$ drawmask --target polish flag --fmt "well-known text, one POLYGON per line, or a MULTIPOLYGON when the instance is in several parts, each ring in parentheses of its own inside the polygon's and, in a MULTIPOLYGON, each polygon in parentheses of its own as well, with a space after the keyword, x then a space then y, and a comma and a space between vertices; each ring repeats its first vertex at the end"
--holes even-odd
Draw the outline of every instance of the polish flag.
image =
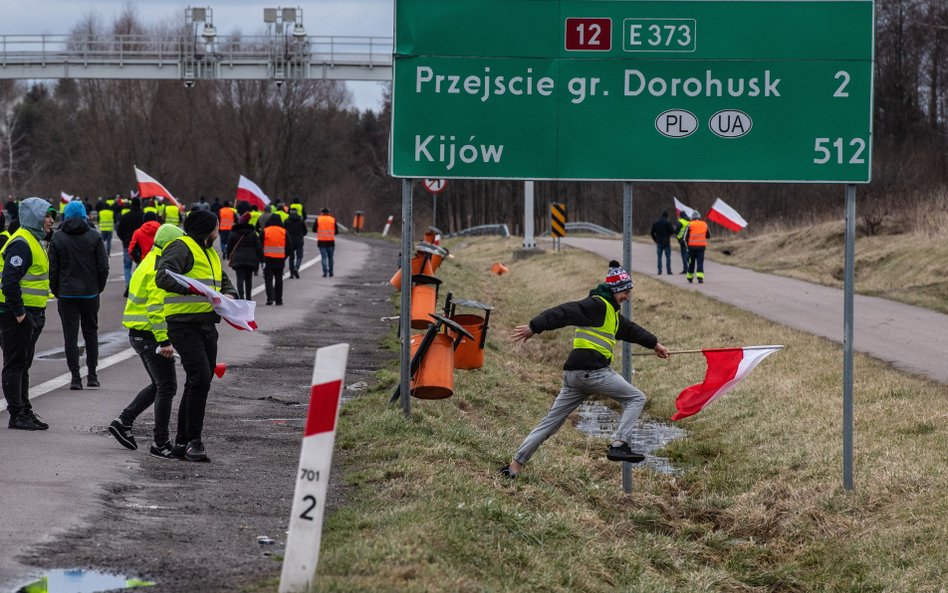
POLYGON ((678 197, 674 197, 675 209, 676 207, 676 212, 680 217, 680 213, 683 212, 690 218, 691 218, 694 211, 695 210, 685 205, 676 198, 678 197))
POLYGON ((747 226, 747 222, 732 208, 719 198, 717 198, 707 215, 707 219, 723 226, 734 232, 738 232, 747 226))
POLYGON ((159 197, 163 197, 166 202, 180 208, 182 206, 163 185, 156 180, 139 169, 135 165, 134 169, 139 188, 139 194, 141 198, 159 197))
POLYGON ((243 201, 257 206, 259 210, 264 211, 271 202, 270 198, 253 182, 240 174, 238 185, 236 199, 238 201, 243 201))
POLYGON ((677 411, 671 419, 676 421, 695 414, 737 385, 765 358, 783 347, 782 345, 770 345, 740 348, 708 349, 702 351, 708 363, 706 374, 703 382, 686 388, 678 396, 675 403, 677 411))
POLYGON ((66 193, 62 191, 61 192, 61 202, 63 203, 67 203, 71 202, 74 198, 75 196, 66 193))
MULTIPOLYGON (((183 287, 188 288, 191 293, 206 298, 218 315, 234 328, 247 331, 255 331, 258 327, 255 321, 255 310, 256 302, 252 300, 229 299, 200 281, 170 271, 165 272, 183 287)), ((214 372, 221 378, 227 366, 222 367, 218 366, 214 372)))

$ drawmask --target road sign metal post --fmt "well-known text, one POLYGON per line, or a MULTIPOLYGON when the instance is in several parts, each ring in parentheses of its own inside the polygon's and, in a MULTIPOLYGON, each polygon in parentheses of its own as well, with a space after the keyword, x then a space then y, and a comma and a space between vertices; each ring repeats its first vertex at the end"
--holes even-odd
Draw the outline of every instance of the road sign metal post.
POLYGON ((856 216, 856 191, 854 185, 848 184, 845 190, 845 225, 844 300, 844 334, 843 339, 844 349, 843 372, 843 455, 842 465, 844 490, 850 491, 854 489, 853 478, 853 348, 854 326, 854 295, 856 216))
MULTIPOLYGON (((623 266, 631 275, 632 265, 631 260, 632 238, 633 192, 633 184, 626 181, 623 185, 623 266)), ((622 367, 622 376, 631 384, 633 371, 631 351, 631 344, 623 340, 622 345, 623 362, 622 367)), ((622 473, 623 491, 627 493, 632 493, 632 482, 631 463, 622 461, 622 473)), ((632 320, 632 305, 631 294, 629 299, 622 304, 622 313, 627 319, 632 320)))
POLYGON ((411 411, 410 392, 410 350, 411 328, 410 320, 411 312, 411 286, 412 278, 411 269, 412 247, 412 203, 413 179, 404 179, 402 185, 402 230, 401 263, 402 274, 400 324, 401 353, 400 372, 400 404, 405 415, 409 416, 411 411))
POLYGON ((567 218, 566 205, 562 203, 552 203, 550 209, 550 224, 551 236, 559 251, 562 247, 562 237, 566 236, 566 224, 567 218))
POLYGON ((524 181, 524 234, 523 249, 536 249, 534 223, 534 181, 524 181))

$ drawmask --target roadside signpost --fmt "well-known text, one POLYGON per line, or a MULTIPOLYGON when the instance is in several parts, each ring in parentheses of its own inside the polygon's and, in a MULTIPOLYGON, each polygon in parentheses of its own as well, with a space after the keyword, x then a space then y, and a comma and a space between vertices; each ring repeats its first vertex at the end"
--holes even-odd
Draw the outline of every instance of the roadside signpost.
POLYGON ((435 194, 442 192, 446 186, 446 179, 423 179, 423 185, 430 193, 435 194))
POLYGON ((559 244, 558 249, 561 249, 561 238, 567 236, 566 227, 566 222, 567 218, 566 211, 566 205, 562 203, 552 203, 550 209, 550 231, 555 243, 559 244))
MULTIPOLYGON (((631 201, 631 181, 669 181, 842 183, 847 185, 846 270, 853 265, 855 185, 871 179, 874 45, 874 0, 628 0, 616 3, 591 0, 441 0, 396 0, 390 173, 403 181, 403 214, 411 211, 410 179, 616 180, 625 182, 625 202, 631 201)), ((844 373, 843 481, 845 489, 852 489, 852 327, 844 320, 844 373)), ((408 362, 408 300, 402 291, 403 365, 408 362)), ((844 319, 852 319, 852 282, 846 273, 844 319)), ((626 227, 623 251, 631 252, 631 236, 626 227)), ((408 244, 403 243, 403 270, 409 265, 408 244)), ((402 371, 402 393, 407 393, 407 371, 402 371)), ((626 224, 631 226, 631 204, 626 203, 626 224)))
POLYGON ((311 386, 310 401, 296 480, 297 482, 292 507, 285 553, 279 588, 279 593, 305 593, 311 591, 317 566, 337 422, 349 350, 349 344, 337 344, 317 349, 311 386))

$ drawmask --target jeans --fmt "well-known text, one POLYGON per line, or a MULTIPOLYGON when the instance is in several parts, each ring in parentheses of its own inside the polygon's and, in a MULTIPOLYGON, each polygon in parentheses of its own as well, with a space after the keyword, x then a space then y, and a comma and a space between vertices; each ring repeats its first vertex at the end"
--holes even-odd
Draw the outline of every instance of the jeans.
POLYGON ((106 249, 107 255, 111 255, 112 239, 113 231, 100 231, 101 236, 103 241, 103 243, 106 249))
POLYGON ((679 245, 681 254, 682 264, 682 273, 687 272, 688 267, 688 263, 689 257, 687 244, 683 241, 679 241, 679 245))
POLYGON ((45 309, 29 308, 22 322, 17 322, 16 318, 10 311, 0 314, 0 346, 3 352, 2 389, 7 402, 11 418, 32 410, 28 395, 29 383, 29 370, 33 362, 36 343, 45 325, 45 309))
POLYGON ((179 406, 177 427, 176 444, 184 444, 196 440, 201 440, 206 404, 214 369, 217 363, 218 334, 215 324, 203 324, 177 323, 168 321, 168 335, 175 350, 179 353, 186 375, 186 379, 179 406))
POLYGON ((78 375, 80 369, 78 339, 80 327, 85 344, 86 364, 90 376, 95 378, 98 358, 97 323, 100 301, 97 296, 91 299, 79 298, 67 298, 61 297, 56 301, 63 328, 67 365, 73 376, 78 375))
POLYGON ((282 304, 283 300, 283 277, 285 260, 273 258, 265 258, 264 271, 264 277, 267 300, 267 303, 273 303, 282 304))
POLYGON ((220 246, 222 255, 227 253, 227 246, 229 242, 229 237, 231 233, 231 230, 219 230, 220 246))
POLYGON ((321 257, 321 261, 323 273, 323 277, 329 276, 333 276, 333 268, 334 246, 319 246, 319 250, 321 257))
POLYGON ((252 290, 252 281, 256 268, 248 266, 239 266, 234 268, 236 279, 236 289, 238 293, 238 298, 242 300, 251 298, 252 290))
POLYGON ((537 425, 526 438, 514 456, 514 460, 522 464, 526 463, 544 441, 557 432, 569 415, 588 397, 592 395, 606 396, 619 402, 622 406, 623 410, 617 430, 613 436, 613 440, 620 440, 626 443, 631 443, 635 425, 645 405, 645 395, 612 369, 608 368, 587 371, 583 370, 564 371, 562 387, 549 412, 537 425))
POLYGON ((302 244, 292 246, 289 258, 289 264, 291 275, 298 275, 303 257, 304 244, 302 244))
POLYGON ((173 400, 177 388, 174 358, 165 358, 157 353, 158 344, 151 332, 135 330, 130 330, 129 343, 139 356, 150 379, 150 384, 141 390, 130 404, 122 412, 118 418, 127 426, 131 426, 141 413, 154 403, 154 443, 159 444, 169 441, 169 426, 173 400))
POLYGON ((691 248, 689 251, 690 256, 687 277, 689 279, 696 275, 700 279, 704 279, 704 271, 703 266, 704 262, 705 250, 703 246, 698 248, 691 248))
POLYGON ((132 274, 133 260, 131 256, 128 251, 128 245, 123 243, 123 260, 124 272, 125 286, 128 287, 130 283, 130 279, 132 274))
POLYGON ((666 244, 656 244, 657 264, 658 273, 661 274, 662 270, 662 257, 664 253, 667 274, 671 274, 671 248, 670 243, 666 244))

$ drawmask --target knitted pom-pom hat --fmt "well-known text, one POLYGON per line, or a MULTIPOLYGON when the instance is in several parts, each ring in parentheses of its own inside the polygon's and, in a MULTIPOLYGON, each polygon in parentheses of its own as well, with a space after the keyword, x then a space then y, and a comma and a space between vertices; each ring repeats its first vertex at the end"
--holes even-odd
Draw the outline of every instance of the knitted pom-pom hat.
POLYGON ((605 284, 609 287, 613 294, 627 291, 633 289, 633 282, 628 272, 616 261, 613 260, 609 264, 609 269, 605 279, 605 284))

